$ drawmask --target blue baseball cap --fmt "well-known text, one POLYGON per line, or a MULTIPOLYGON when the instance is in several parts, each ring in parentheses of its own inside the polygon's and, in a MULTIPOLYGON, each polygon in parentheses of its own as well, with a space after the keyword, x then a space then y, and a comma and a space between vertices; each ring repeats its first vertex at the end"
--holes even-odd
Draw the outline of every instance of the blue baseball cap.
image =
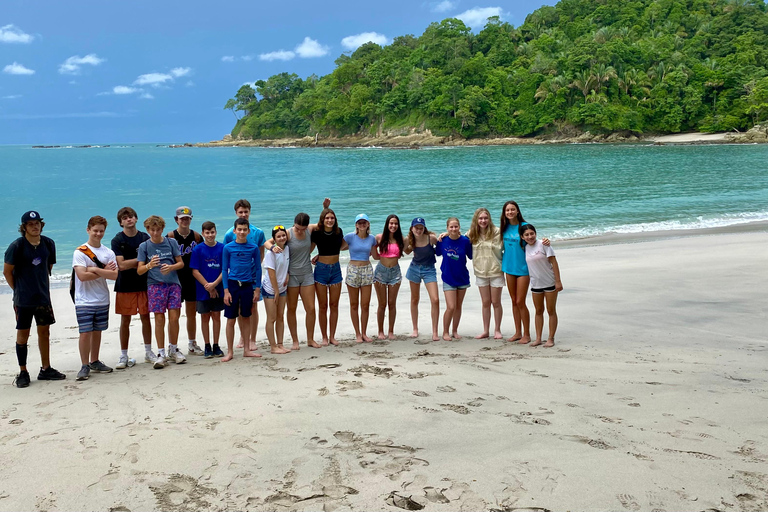
POLYGON ((425 220, 423 218, 419 217, 415 218, 414 218, 411 224, 411 227, 414 227, 418 225, 424 226, 426 228, 425 220))
POLYGON ((355 223, 356 223, 362 220, 369 222, 370 222, 368 217, 366 214, 360 213, 362 214, 358 214, 355 219, 355 223))

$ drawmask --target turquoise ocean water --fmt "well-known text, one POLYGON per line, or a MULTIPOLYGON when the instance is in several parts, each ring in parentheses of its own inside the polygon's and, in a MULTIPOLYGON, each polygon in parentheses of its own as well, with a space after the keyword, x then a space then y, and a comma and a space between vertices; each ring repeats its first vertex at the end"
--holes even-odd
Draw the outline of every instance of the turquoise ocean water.
POLYGON ((380 232, 387 214, 397 213, 405 226, 414 216, 423 216, 432 231, 442 230, 448 216, 458 216, 465 230, 476 207, 488 207, 497 223, 502 204, 509 199, 517 200, 526 219, 537 226, 540 233, 555 240, 605 234, 722 226, 768 219, 768 145, 663 146, 627 145, 576 145, 442 148, 414 150, 367 149, 171 148, 150 144, 87 148, 34 149, 28 146, 0 146, 0 174, 3 198, 0 208, 0 245, 4 249, 16 236, 21 213, 36 208, 46 220, 45 234, 55 239, 60 250, 56 274, 68 275, 71 250, 87 239, 86 224, 90 215, 104 215, 109 221, 106 240, 120 230, 114 215, 121 206, 134 206, 141 220, 152 214, 162 215, 172 228, 174 209, 182 204, 192 207, 194 230, 206 219, 218 224, 221 239, 234 220, 233 203, 242 196, 253 203, 252 222, 267 232, 276 224, 291 225, 296 212, 305 211, 316 221, 323 197, 328 196, 345 232, 353 229, 354 215, 364 211, 372 220, 372 231, 380 232))

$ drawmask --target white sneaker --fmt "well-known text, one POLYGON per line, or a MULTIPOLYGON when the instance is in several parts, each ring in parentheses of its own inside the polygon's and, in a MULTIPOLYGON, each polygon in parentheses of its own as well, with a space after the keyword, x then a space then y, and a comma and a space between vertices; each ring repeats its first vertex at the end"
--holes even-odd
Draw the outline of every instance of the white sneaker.
POLYGON ((200 347, 198 346, 196 342, 190 342, 188 345, 188 351, 189 355, 204 355, 204 350, 200 347))
POLYGON ((147 351, 146 353, 145 351, 145 362, 154 364, 157 360, 157 356, 152 352, 151 351, 147 351))
POLYGON ((116 369, 123 369, 127 368, 129 359, 127 356, 123 356, 121 355, 118 362, 115 366, 116 369))
POLYGON ((178 350, 175 350, 171 356, 171 360, 172 360, 177 364, 182 364, 186 363, 186 359, 184 355, 178 350))
POLYGON ((156 359, 153 364, 153 368, 156 369, 160 369, 164 368, 167 364, 166 359, 162 355, 158 355, 156 359))

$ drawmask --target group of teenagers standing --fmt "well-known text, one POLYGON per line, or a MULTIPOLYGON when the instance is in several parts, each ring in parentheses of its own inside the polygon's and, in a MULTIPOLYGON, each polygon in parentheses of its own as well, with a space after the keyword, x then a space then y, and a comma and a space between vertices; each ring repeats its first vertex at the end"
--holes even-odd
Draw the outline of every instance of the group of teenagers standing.
MULTIPOLYGON (((376 290, 378 339, 395 339, 396 300, 403 279, 398 261, 405 255, 414 254, 405 276, 411 290, 412 337, 418 337, 420 288, 423 282, 430 299, 432 341, 460 339, 458 332, 464 298, 471 283, 467 262, 471 259, 482 302, 483 331, 476 338, 490 338, 492 309, 495 323, 493 337, 502 340, 502 289, 506 284, 512 301, 515 333, 508 341, 553 347, 557 327, 556 300, 562 285, 557 261, 547 239, 538 240, 535 227, 525 221, 517 203, 509 200, 503 207, 498 228, 486 208, 478 208, 465 235, 457 218, 448 218, 445 231, 439 234, 428 230, 424 218, 414 218, 405 237, 397 215, 389 215, 380 234, 371 235, 369 217, 360 213, 355 219, 355 232, 344 234, 327 197, 317 223, 311 223, 308 213, 296 214, 293 226, 275 225, 268 241, 263 231, 249 223, 251 204, 243 198, 233 205, 237 218, 221 243, 216 241, 217 229, 212 221, 203 222, 200 234, 191 229, 192 210, 185 206, 177 208, 174 219, 178 227, 164 235, 165 219, 152 215, 144 221, 145 233, 137 229, 138 215, 131 207, 120 208, 116 217, 122 229, 113 239, 109 248, 101 244, 108 222, 101 215, 90 218, 87 226, 88 242, 74 251, 71 291, 79 325, 81 365, 77 380, 86 380, 92 372, 113 372, 99 358, 101 332, 107 329, 110 303, 107 279, 115 281, 115 313, 121 316, 120 334, 121 354, 116 368, 123 369, 136 364, 128 355, 131 317, 140 316, 146 361, 159 370, 171 362, 182 364, 187 360, 177 346, 181 307, 184 302, 189 354, 230 361, 234 356, 236 322, 240 330, 239 345, 245 357, 262 357, 255 349, 259 318, 257 303, 263 299, 267 315, 266 330, 272 354, 283 354, 300 349, 296 314, 300 297, 305 313, 307 347, 338 345, 336 334, 342 281, 346 284, 350 302, 350 315, 358 344, 373 341, 367 334, 372 289, 376 290), (436 266, 439 255, 445 306, 441 336, 438 328, 440 307, 436 266), (535 307, 536 340, 530 337, 530 315, 525 300, 530 286, 535 307), (227 354, 219 346, 222 310, 226 319, 227 354), (350 261, 344 278, 339 261, 340 252, 349 250, 350 261), (292 347, 283 345, 286 306, 292 347), (204 349, 196 343, 197 313, 201 320, 204 349), (542 341, 544 308, 549 315, 549 337, 542 341), (153 352, 150 314, 154 315, 157 353, 153 352), (321 341, 315 341, 315 322, 320 325, 321 341), (169 343, 165 350, 166 323, 169 343)), ((14 383, 19 387, 29 386, 26 346, 33 317, 37 324, 42 364, 38 380, 60 380, 66 376, 52 368, 48 359, 48 326, 54 322, 47 279, 56 260, 54 242, 41 234, 44 223, 36 211, 22 215, 21 235, 5 252, 4 276, 14 291, 20 373, 14 383)))

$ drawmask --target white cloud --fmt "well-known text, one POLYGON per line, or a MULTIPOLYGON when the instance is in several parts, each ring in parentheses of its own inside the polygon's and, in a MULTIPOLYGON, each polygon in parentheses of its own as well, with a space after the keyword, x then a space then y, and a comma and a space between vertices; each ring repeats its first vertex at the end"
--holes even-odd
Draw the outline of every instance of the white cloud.
POLYGON ((120 85, 114 87, 112 93, 118 95, 122 95, 133 94, 142 90, 137 88, 126 86, 120 85))
POLYGON ((16 43, 27 44, 32 42, 34 38, 33 36, 24 32, 19 28, 12 24, 10 24, 0 27, 0 42, 7 43, 16 43))
POLYGON ((366 32, 345 37, 340 41, 343 47, 349 50, 354 50, 366 43, 372 42, 382 46, 386 45, 390 43, 389 39, 385 35, 374 32, 366 32))
POLYGON ((457 6, 459 2, 457 1, 446 0, 442 0, 442 1, 432 4, 432 9, 431 7, 432 12, 441 13, 449 11, 453 9, 457 6))
POLYGON ((21 98, 23 96, 19 94, 15 94, 17 95, 11 95, 3 96, 2 99, 12 100, 13 99, 21 98))
POLYGON ((319 42, 308 37, 305 37, 302 43, 299 44, 295 49, 295 53, 302 58, 313 58, 325 56, 329 53, 330 49, 329 47, 322 45, 319 42))
POLYGON ((154 99, 154 96, 146 91, 139 96, 140 99, 154 99))
POLYGON ((478 7, 464 11, 464 12, 454 17, 463 21, 468 26, 474 29, 481 29, 487 24, 487 18, 494 16, 502 16, 502 9, 499 7, 478 7))
POLYGON ((187 75, 191 72, 191 68, 187 67, 179 67, 175 68, 173 68, 170 72, 173 76, 177 78, 182 77, 187 75))
POLYGON ((252 55, 245 55, 240 57, 242 60, 247 62, 253 60, 254 56, 252 55))
POLYGON ((81 58, 78 54, 68 58, 59 66, 59 74, 68 74, 75 75, 80 74, 82 64, 83 65, 88 65, 97 66, 106 61, 106 59, 100 58, 95 54, 89 54, 81 58))
POLYGON ((295 53, 291 51, 281 50, 262 54, 259 55, 259 59, 263 61, 273 61, 277 60, 286 61, 293 59, 295 57, 295 53))
POLYGON ((162 86, 165 82, 169 81, 173 81, 173 76, 169 74, 163 73, 147 73, 139 76, 133 83, 133 85, 149 85, 154 87, 158 87, 162 86))
POLYGON ((31 75, 35 73, 35 71, 24 66, 14 61, 13 64, 6 65, 3 70, 4 73, 14 75, 31 75))
POLYGON ((234 62, 235 58, 234 56, 222 56, 221 59, 222 62, 234 62))

